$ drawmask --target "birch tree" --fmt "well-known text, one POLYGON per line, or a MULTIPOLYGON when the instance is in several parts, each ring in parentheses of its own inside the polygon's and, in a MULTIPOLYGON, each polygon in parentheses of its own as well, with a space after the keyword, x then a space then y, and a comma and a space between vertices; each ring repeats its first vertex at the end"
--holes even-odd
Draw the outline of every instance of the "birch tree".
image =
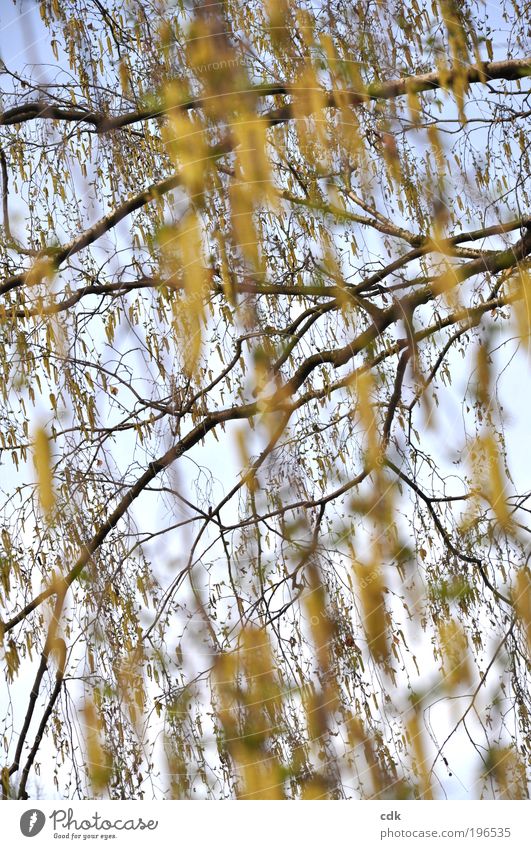
POLYGON ((531 575, 528 565, 530 486, 510 457, 511 426, 501 398, 501 376, 510 373, 525 399, 528 381, 531 226, 529 140, 531 49, 525 2, 502 0, 496 10, 480 2, 255 0, 210 4, 136 0, 41 0, 31 63, 4 51, 1 71, 0 162, 3 211, 0 251, 1 485, 0 619, 4 678, 1 719, 3 796, 83 798, 445 798, 461 780, 469 797, 522 798, 528 795, 531 742, 527 683, 531 632, 531 575))

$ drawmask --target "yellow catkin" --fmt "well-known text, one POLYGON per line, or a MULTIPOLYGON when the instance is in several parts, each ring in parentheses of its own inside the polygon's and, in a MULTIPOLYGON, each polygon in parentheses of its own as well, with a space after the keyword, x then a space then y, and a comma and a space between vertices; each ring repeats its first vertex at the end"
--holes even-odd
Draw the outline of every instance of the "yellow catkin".
POLYGON ((41 505, 43 510, 48 518, 51 514, 55 505, 55 495, 53 486, 52 463, 50 445, 48 437, 44 428, 40 428, 36 431, 34 443, 34 461, 36 469, 39 495, 41 505))

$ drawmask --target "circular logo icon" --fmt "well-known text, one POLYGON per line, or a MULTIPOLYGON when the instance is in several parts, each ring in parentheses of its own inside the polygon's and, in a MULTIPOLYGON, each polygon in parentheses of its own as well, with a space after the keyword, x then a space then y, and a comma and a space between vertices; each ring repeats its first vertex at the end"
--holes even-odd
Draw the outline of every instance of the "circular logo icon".
POLYGON ((20 819, 20 829, 23 835, 27 837, 33 837, 40 833, 46 822, 46 816, 41 810, 35 809, 30 809, 23 813, 20 819))

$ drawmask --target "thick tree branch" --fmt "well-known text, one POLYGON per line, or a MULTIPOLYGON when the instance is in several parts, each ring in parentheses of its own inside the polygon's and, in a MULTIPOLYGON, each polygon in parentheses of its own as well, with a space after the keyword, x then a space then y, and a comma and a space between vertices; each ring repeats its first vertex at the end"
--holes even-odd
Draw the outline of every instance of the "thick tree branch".
MULTIPOLYGON (((62 121, 88 124, 102 133, 129 126, 135 123, 162 117, 167 113, 167 107, 161 102, 154 107, 134 111, 115 116, 80 108, 65 108, 43 101, 35 101, 14 106, 0 114, 0 126, 19 124, 38 119, 62 121)), ((411 91, 417 93, 436 90, 442 87, 451 87, 455 77, 463 74, 463 69, 449 69, 442 74, 438 71, 367 84, 363 91, 324 92, 327 107, 333 107, 346 97, 350 105, 357 106, 372 100, 385 100, 397 98, 411 91)), ((468 67, 464 70, 468 84, 485 83, 498 80, 515 81, 531 74, 531 56, 526 58, 482 63, 468 67)), ((257 97, 297 95, 298 85, 282 84, 262 84, 239 91, 230 91, 230 97, 246 94, 253 94, 257 97)), ((289 104, 266 114, 271 124, 278 124, 293 117, 292 105, 289 104)), ((199 97, 185 99, 175 107, 186 111, 203 108, 205 101, 199 97)))

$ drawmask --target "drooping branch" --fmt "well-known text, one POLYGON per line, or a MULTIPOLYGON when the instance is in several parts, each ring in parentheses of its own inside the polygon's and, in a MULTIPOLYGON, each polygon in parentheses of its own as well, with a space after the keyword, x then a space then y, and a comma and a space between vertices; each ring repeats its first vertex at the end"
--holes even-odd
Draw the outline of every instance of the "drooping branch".
POLYGON ((408 486, 425 504, 432 517, 434 523, 447 549, 456 557, 464 562, 476 565, 484 583, 498 600, 512 607, 512 601, 500 592, 492 583, 486 571, 483 561, 479 558, 473 555, 469 555, 464 552, 454 544, 448 532, 444 527, 433 505, 432 500, 415 482, 402 471, 389 459, 385 459, 384 464, 391 469, 398 478, 408 485, 408 486))

